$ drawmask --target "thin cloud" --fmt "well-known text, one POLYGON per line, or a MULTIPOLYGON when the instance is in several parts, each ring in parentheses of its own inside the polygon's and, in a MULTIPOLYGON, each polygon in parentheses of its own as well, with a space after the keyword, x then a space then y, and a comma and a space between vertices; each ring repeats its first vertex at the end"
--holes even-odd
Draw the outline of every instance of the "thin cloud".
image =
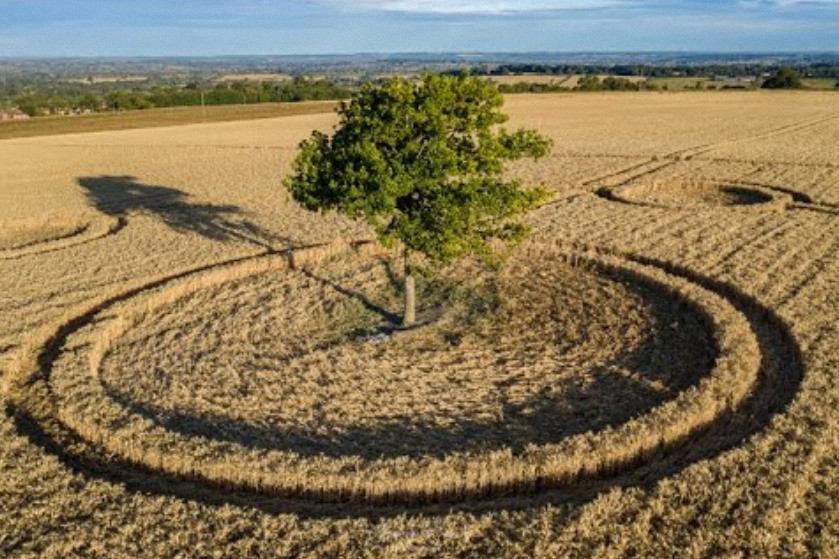
POLYGON ((763 8, 822 8, 839 7, 839 0, 741 0, 702 2, 695 0, 682 0, 674 2, 663 2, 659 0, 422 0, 319 0, 325 4, 329 4, 347 9, 360 9, 393 12, 437 14, 475 14, 494 15, 581 10, 591 10, 622 7, 653 8, 676 10, 688 8, 700 9, 732 7, 763 8))
POLYGON ((496 14, 567 10, 596 9, 638 3, 625 0, 464 0, 363 0, 359 1, 337 0, 327 0, 328 3, 345 7, 358 7, 368 9, 397 12, 440 14, 496 14))

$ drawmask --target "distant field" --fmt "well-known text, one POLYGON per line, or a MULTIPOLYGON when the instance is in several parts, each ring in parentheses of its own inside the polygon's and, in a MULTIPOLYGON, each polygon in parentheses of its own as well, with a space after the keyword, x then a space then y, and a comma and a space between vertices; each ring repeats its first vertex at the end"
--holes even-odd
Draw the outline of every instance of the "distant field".
MULTIPOLYGON (((537 84, 549 84, 558 85, 570 89, 574 88, 584 76, 581 74, 561 75, 547 74, 519 74, 515 75, 495 76, 489 76, 490 80, 498 84, 511 85, 520 83, 537 84)), ((598 78, 603 79, 610 77, 618 77, 626 79, 636 83, 645 81, 647 79, 642 76, 617 76, 605 74, 597 75, 598 78)))
POLYGON ((806 78, 802 80, 802 81, 805 86, 812 89, 835 89, 838 82, 839 84, 839 79, 829 78, 806 78))
POLYGON ((149 80, 148 76, 140 75, 126 75, 122 76, 104 75, 95 75, 88 78, 78 78, 65 80, 68 82, 73 83, 92 83, 96 84, 103 83, 143 82, 149 80))
MULTIPOLYGON (((634 83, 640 83, 646 81, 647 78, 642 76, 621 76, 606 74, 599 74, 595 76, 602 80, 610 77, 624 79, 628 80, 634 83)), ((585 76, 581 74, 570 75, 568 80, 563 85, 570 88, 576 87, 580 81, 585 76)))
MULTIPOLYGON (((701 77, 666 77, 662 78, 650 78, 648 82, 661 88, 665 87, 669 90, 676 90, 676 91, 694 88, 697 83, 701 84, 703 89, 707 89, 711 88, 720 89, 728 85, 750 86, 750 82, 735 80, 730 82, 722 81, 716 81, 709 78, 701 77)), ((807 78, 802 80, 804 86, 811 89, 830 90, 836 87, 837 80, 832 78, 807 78)))
POLYGON ((74 117, 59 116, 53 117, 40 117, 25 121, 0 122, 0 139, 29 137, 128 129, 147 128, 207 122, 217 122, 271 118, 285 116, 320 113, 330 111, 336 106, 334 101, 319 101, 317 102, 283 103, 269 103, 242 105, 208 106, 205 113, 201 107, 187 107, 167 108, 97 114, 74 117))
POLYGON ((567 75, 541 74, 522 74, 518 75, 490 76, 489 80, 495 83, 509 85, 520 83, 557 84, 562 84, 568 80, 571 76, 567 75))
POLYGON ((704 77, 664 77, 662 78, 649 78, 648 83, 663 89, 667 89, 673 91, 678 91, 690 89, 694 89, 697 83, 701 84, 702 89, 746 88, 752 87, 752 82, 739 79, 734 79, 729 81, 721 80, 716 80, 704 77))
POLYGON ((666 86, 668 90, 681 90, 694 88, 697 83, 701 83, 703 88, 705 88, 709 85, 715 85, 713 81, 707 78, 699 77, 668 77, 664 78, 650 78, 647 83, 663 88, 666 86))
POLYGON ((293 78, 291 75, 282 73, 244 73, 240 74, 227 74, 219 77, 216 81, 224 82, 231 81, 287 81, 293 78))

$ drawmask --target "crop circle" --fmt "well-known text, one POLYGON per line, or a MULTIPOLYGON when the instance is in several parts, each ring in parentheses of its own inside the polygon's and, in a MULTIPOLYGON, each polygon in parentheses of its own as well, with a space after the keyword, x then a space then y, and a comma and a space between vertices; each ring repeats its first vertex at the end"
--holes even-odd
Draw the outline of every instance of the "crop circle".
MULTIPOLYGON (((742 402, 756 378, 760 358, 757 342, 747 320, 724 299, 684 279, 672 276, 657 268, 611 256, 577 252, 551 245, 532 245, 518 254, 523 263, 541 262, 558 271, 572 262, 575 273, 595 274, 595 280, 628 282, 670 299, 681 320, 699 318, 713 339, 714 358, 702 376, 673 386, 672 394, 630 418, 587 432, 567 433, 556 441, 533 438, 522 448, 492 444, 484 446, 452 445, 445 455, 400 453, 376 457, 363 452, 309 453, 249 444, 252 438, 214 437, 166 424, 172 418, 183 426, 190 418, 166 416, 166 410, 146 410, 139 403, 114 392, 107 381, 109 353, 131 337, 132 326, 162 309, 183 305, 191 295, 234 282, 270 272, 279 275, 288 269, 287 260, 270 257, 223 266, 173 284, 163 281, 112 299, 120 309, 110 309, 111 303, 94 306, 90 312, 59 329, 72 329, 92 343, 90 352, 63 353, 52 362, 48 393, 54 402, 54 419, 110 456, 168 475, 272 495, 329 500, 356 500, 368 502, 417 502, 458 500, 567 484, 588 475, 625 468, 664 445, 679 441, 742 402)), ((23 365, 11 387, 12 399, 24 405, 38 398, 29 393, 38 384, 21 380, 43 367, 35 356, 32 363, 23 365)), ((445 315, 424 329, 396 334, 401 343, 410 344, 449 323, 445 315)), ((535 415, 546 423, 561 415, 561 410, 545 406, 535 415)), ((368 338, 350 339, 348 344, 378 343, 375 324, 368 338)), ((430 431, 449 437, 458 429, 430 431)), ((462 424, 469 413, 453 415, 462 424)), ((199 423, 207 418, 195 413, 192 419, 199 423)), ((457 435, 461 441, 469 437, 469 431, 457 435)), ((529 386, 527 382, 514 386, 517 391, 529 386)), ((458 336, 451 337, 453 347, 457 347, 458 336)), ((469 332, 458 343, 468 343, 469 332)), ((506 363, 506 369, 515 369, 515 363, 506 363)), ((327 432, 321 442, 335 435, 327 432)), ((586 343, 575 344, 585 351, 586 343)), ((664 375, 666 368, 654 370, 664 375)), ((557 285, 549 280, 543 286, 557 285)))
MULTIPOLYGON (((121 337, 111 342, 97 373, 109 395, 158 423, 186 434, 311 456, 380 458, 435 457, 487 449, 521 451, 528 445, 554 443, 570 436, 626 421, 695 383, 709 370, 714 360, 713 340, 701 316, 686 311, 679 302, 647 287, 555 261, 517 262, 503 273, 493 293, 477 288, 447 298, 447 312, 430 324, 408 332, 392 332, 392 317, 382 316, 382 309, 398 307, 398 296, 381 261, 357 266, 343 260, 314 273, 260 274, 205 289, 139 317, 121 337)), ((439 298, 439 294, 425 293, 421 300, 439 298)))
POLYGON ((788 194, 757 185, 732 183, 720 181, 683 179, 675 180, 634 183, 615 188, 601 188, 597 193, 602 197, 616 201, 643 206, 676 209, 726 208, 750 210, 784 210, 793 203, 792 197, 788 194))

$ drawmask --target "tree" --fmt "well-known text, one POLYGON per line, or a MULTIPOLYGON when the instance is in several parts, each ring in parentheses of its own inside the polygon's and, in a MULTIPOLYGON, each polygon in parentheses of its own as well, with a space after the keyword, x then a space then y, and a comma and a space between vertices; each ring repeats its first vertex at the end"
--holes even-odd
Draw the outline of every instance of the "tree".
POLYGON ((99 110, 103 104, 103 100, 98 96, 94 94, 90 93, 86 93, 77 99, 76 106, 80 109, 94 111, 99 110))
POLYGON ((598 91, 604 89, 599 77, 592 75, 584 75, 578 82, 575 89, 582 91, 598 91))
POLYGON ((540 158, 548 153, 551 142, 532 130, 509 131, 498 127, 508 119, 500 110, 504 99, 491 82, 467 74, 455 75, 427 75, 418 83, 395 77, 377 85, 368 84, 338 108, 340 122, 332 137, 318 131, 302 143, 291 176, 284 183, 296 201, 311 211, 336 210, 356 219, 364 219, 373 227, 381 243, 389 247, 398 242, 403 251, 405 271, 403 325, 411 325, 415 320, 415 285, 412 267, 412 252, 420 253, 433 263, 441 264, 469 254, 489 260, 495 255, 489 243, 494 238, 510 244, 522 239, 527 229, 515 219, 547 197, 544 189, 525 189, 519 182, 503 178, 504 162, 525 157, 540 158))
POLYGON ((800 74, 792 68, 788 67, 782 67, 772 76, 763 82, 761 87, 767 89, 797 89, 803 87, 800 74))

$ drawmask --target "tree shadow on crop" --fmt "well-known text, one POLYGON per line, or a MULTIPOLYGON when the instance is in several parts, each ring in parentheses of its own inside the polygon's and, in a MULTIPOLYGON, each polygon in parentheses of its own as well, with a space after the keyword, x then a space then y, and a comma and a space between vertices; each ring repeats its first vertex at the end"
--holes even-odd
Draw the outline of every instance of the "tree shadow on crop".
POLYGON ((382 331, 389 330, 393 330, 401 321, 401 317, 397 314, 389 310, 382 305, 376 303, 369 297, 363 293, 346 288, 330 278, 316 274, 308 269, 303 269, 302 273, 307 277, 328 286, 343 295, 359 302, 365 309, 374 313, 384 319, 389 323, 382 327, 382 331))
POLYGON ((301 273, 307 277, 329 287, 344 296, 357 301, 367 310, 379 316, 385 322, 373 328, 365 328, 351 336, 339 336, 335 339, 352 339, 413 330, 427 326, 441 317, 445 306, 455 304, 455 298, 460 300, 469 299, 468 303, 474 305, 476 301, 487 299, 487 293, 454 284, 450 279, 428 277, 418 274, 417 290, 418 296, 417 322, 409 327, 402 326, 402 316, 387 307, 397 301, 401 304, 404 293, 403 278, 395 271, 393 260, 379 256, 378 261, 387 278, 388 284, 387 289, 390 297, 382 293, 368 294, 343 286, 337 281, 324 275, 318 274, 309 268, 302 268, 301 273))
POLYGON ((291 243, 291 239, 278 236, 243 217, 243 210, 235 205, 221 205, 191 202, 188 195, 180 190, 168 186, 141 184, 136 177, 126 175, 104 175, 76 179, 85 192, 90 205, 104 214, 121 217, 133 212, 139 212, 154 217, 171 229, 179 232, 196 234, 207 239, 225 242, 232 241, 246 242, 273 251, 275 243, 291 243))
POLYGON ((151 420, 168 430, 190 437, 200 437, 220 442, 237 444, 249 449, 260 450, 289 451, 304 457, 327 457, 337 459, 354 456, 369 460, 408 457, 412 458, 433 457, 441 459, 458 452, 475 452, 508 449, 519 455, 529 446, 556 443, 568 437, 618 424, 644 412, 666 400, 663 394, 628 378, 612 374, 606 367, 593 374, 594 382, 569 387, 561 400, 546 394, 538 394, 521 402, 503 404, 503 413, 495 420, 459 418, 454 425, 442 425, 409 415, 394 418, 387 422, 369 426, 347 425, 332 429, 303 429, 253 423, 219 414, 182 412, 135 401, 110 386, 106 387, 106 395, 131 412, 151 420), (592 403, 608 390, 622 395, 620 409, 594 413, 592 403))
POLYGON ((454 424, 445 426, 408 415, 394 418, 388 422, 370 426, 347 425, 339 428, 311 430, 253 423, 219 414, 203 413, 199 414, 159 409, 155 405, 134 401, 113 387, 105 388, 108 396, 130 411, 155 422, 170 431, 193 437, 203 437, 219 442, 235 443, 249 449, 290 451, 305 457, 326 456, 332 458, 356 456, 369 460, 405 457, 417 458, 426 457, 444 458, 456 452, 473 452, 509 449, 515 454, 520 454, 529 446, 555 443, 572 436, 617 425, 646 412, 670 399, 669 390, 658 390, 633 378, 616 374, 612 367, 604 366, 590 372, 592 380, 584 384, 573 383, 566 387, 560 399, 543 392, 520 402, 503 404, 503 411, 495 421, 459 417, 454 424), (605 407, 597 401, 605 395, 611 395, 613 407, 605 407))

